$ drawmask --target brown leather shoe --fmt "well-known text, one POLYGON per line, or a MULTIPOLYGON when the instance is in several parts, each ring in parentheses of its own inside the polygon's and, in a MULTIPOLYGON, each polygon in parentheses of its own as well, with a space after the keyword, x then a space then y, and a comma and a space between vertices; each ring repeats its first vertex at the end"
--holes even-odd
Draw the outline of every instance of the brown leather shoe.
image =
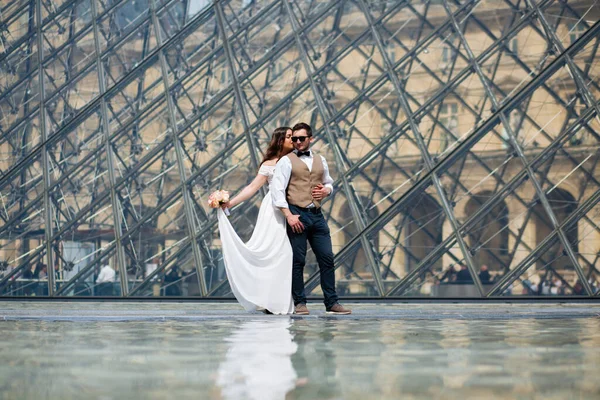
POLYGON ((301 303, 297 305, 296 304, 294 314, 301 315, 309 315, 309 311, 306 305, 307 304, 301 303))
POLYGON ((341 304, 337 303, 330 307, 331 308, 326 309, 326 314, 330 314, 345 315, 351 314, 353 312, 349 309, 344 307, 341 304))

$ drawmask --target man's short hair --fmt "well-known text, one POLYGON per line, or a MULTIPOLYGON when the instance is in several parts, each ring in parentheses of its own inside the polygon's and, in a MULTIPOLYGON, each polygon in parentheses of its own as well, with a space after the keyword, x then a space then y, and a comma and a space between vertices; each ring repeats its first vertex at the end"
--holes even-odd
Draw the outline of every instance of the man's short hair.
POLYGON ((308 124, 301 122, 296 124, 295 124, 292 129, 293 132, 295 132, 303 129, 306 130, 308 136, 312 136, 312 128, 308 124))

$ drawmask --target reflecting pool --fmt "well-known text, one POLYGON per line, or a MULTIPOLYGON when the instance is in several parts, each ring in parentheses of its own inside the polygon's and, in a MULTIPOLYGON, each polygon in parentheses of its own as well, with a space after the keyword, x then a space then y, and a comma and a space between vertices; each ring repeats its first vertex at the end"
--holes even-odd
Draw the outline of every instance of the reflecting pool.
POLYGON ((0 322, 0 397, 4 399, 188 399, 372 399, 461 398, 598 398, 600 391, 600 322, 598 318, 437 319, 331 318, 296 318, 258 315, 197 320, 133 321, 79 321, 12 320, 0 322))

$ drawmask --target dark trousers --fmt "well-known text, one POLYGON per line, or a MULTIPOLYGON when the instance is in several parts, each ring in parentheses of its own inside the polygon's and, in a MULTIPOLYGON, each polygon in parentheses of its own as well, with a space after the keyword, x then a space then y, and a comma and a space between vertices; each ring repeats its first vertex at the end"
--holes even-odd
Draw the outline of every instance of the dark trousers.
POLYGON ((339 301, 335 289, 334 259, 329 228, 320 209, 308 209, 299 207, 292 205, 288 206, 293 215, 300 215, 300 220, 303 224, 305 228, 303 232, 299 233, 294 233, 288 224, 287 231, 293 251, 292 288, 292 294, 295 305, 302 303, 306 303, 306 299, 303 274, 306 261, 307 241, 309 242, 318 262, 320 273, 320 282, 324 297, 324 303, 327 309, 339 301))
POLYGON ((97 294, 100 296, 114 296, 114 286, 112 282, 105 282, 97 284, 97 294))

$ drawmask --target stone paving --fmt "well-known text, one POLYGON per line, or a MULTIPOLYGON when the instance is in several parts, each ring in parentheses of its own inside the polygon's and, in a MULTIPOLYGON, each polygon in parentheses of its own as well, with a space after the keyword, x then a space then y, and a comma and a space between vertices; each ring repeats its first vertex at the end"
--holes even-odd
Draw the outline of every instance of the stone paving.
MULTIPOLYGON (((0 303, 0 320, 84 321, 189 321, 219 319, 235 319, 280 318, 283 316, 266 315, 259 312, 246 313, 237 303, 213 302, 209 303, 145 302, 87 302, 7 301, 0 303)), ((291 316, 305 320, 338 318, 342 319, 413 320, 436 320, 443 319, 476 320, 521 319, 525 318, 544 319, 594 318, 600 317, 600 303, 584 303, 580 304, 558 303, 554 304, 528 303, 513 304, 509 303, 456 303, 452 304, 344 303, 354 310, 352 315, 342 316, 333 316, 325 313, 322 303, 309 303, 311 314, 307 316, 291 316)))

